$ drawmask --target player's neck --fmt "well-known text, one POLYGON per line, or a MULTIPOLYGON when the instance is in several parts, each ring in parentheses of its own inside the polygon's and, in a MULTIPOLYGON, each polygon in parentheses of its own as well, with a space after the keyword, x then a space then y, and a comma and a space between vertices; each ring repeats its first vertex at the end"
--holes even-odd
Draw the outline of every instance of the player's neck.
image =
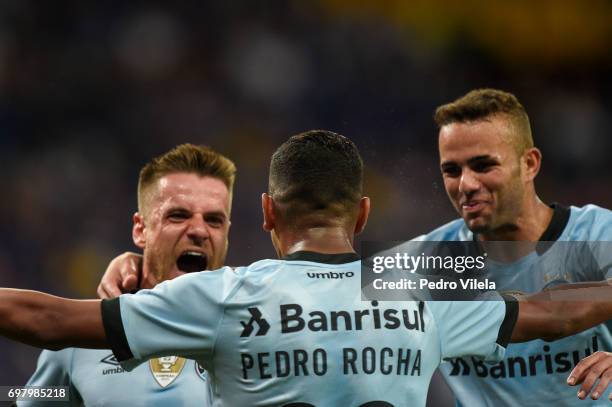
POLYGON ((154 266, 150 265, 144 258, 142 266, 142 274, 138 277, 138 281, 136 285, 136 290, 145 289, 152 289, 159 281, 154 270, 154 266))
POLYGON ((553 213, 553 209, 544 203, 535 195, 531 199, 522 206, 522 210, 515 220, 511 224, 505 225, 493 231, 479 235, 479 238, 484 241, 538 241, 551 222, 553 213))
POLYGON ((314 227, 292 232, 284 232, 279 240, 279 253, 281 257, 285 256, 298 251, 308 251, 327 254, 346 253, 354 252, 353 243, 353 234, 348 233, 345 227, 341 226, 332 226, 328 227, 314 227))

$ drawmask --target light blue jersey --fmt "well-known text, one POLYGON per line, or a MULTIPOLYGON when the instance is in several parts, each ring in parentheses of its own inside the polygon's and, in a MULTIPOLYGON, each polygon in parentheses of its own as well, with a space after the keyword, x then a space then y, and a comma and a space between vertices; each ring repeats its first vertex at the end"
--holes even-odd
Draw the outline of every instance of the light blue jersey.
POLYGON ((125 371, 110 350, 98 350, 70 348, 59 351, 43 351, 39 358, 36 371, 26 385, 31 386, 67 386, 69 390, 69 402, 50 401, 46 402, 19 402, 17 406, 118 406, 183 406, 187 407, 196 406, 206 407, 212 406, 210 380, 206 371, 196 362, 173 356, 153 359, 139 366, 131 372, 125 371))
POLYGON ((441 360, 466 355, 482 360, 498 361, 502 356, 518 314, 518 304, 512 301, 456 302, 393 302, 361 301, 360 282, 361 265, 355 254, 327 255, 309 252, 297 252, 282 260, 263 260, 246 267, 190 274, 159 284, 153 289, 103 302, 102 313, 106 332, 115 354, 127 370, 152 357, 173 354, 199 360, 212 376, 214 406, 406 406, 424 406, 430 378, 441 360))
MULTIPOLYGON (((566 406, 609 405, 608 397, 610 390, 600 397, 600 401, 579 400, 576 395, 578 388, 567 386, 566 380, 570 372, 579 360, 598 350, 612 352, 612 338, 609 325, 602 324, 577 335, 551 342, 537 340, 509 346, 502 362, 490 366, 472 358, 458 358, 442 365, 441 370, 458 401, 459 406, 566 406)), ((540 267, 555 261, 547 261, 546 256, 556 261, 564 256, 545 252, 531 254, 514 263, 495 267, 488 276, 495 280, 499 290, 509 289, 527 292, 535 292, 558 284, 585 281, 600 281, 612 277, 611 252, 595 254, 595 261, 572 261, 569 257, 563 267, 540 267)), ((593 205, 565 208, 556 205, 551 223, 540 241, 576 241, 605 242, 612 241, 612 212, 593 205)), ((463 220, 459 219, 441 227, 420 239, 435 241, 472 240, 474 236, 467 228, 463 220)), ((595 246, 603 250, 610 249, 612 245, 595 246)), ((556 250, 554 245, 549 251, 556 250)))

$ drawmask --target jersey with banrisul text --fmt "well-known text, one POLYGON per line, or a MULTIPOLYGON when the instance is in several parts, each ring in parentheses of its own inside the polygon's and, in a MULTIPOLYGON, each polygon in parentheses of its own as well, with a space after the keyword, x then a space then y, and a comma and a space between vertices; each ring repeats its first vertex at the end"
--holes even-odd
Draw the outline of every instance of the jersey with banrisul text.
POLYGON ((173 354, 198 360, 210 372, 215 406, 367 406, 371 405, 404 406, 409 398, 411 406, 424 406, 430 377, 441 360, 468 354, 479 360, 500 360, 519 312, 515 303, 501 301, 465 302, 390 302, 362 301, 360 291, 360 262, 355 254, 324 254, 299 251, 282 260, 261 260, 247 267, 189 274, 160 284, 153 289, 103 302, 103 316, 106 332, 115 354, 127 370, 152 357, 173 354))
MULTIPOLYGON (((607 323, 587 330, 579 334, 551 342, 539 340, 509 345, 502 361, 495 364, 487 364, 470 357, 455 358, 441 366, 441 371, 456 397, 458 406, 566 406, 609 405, 608 397, 610 390, 601 395, 598 401, 577 399, 578 388, 567 386, 566 380, 574 366, 582 359, 596 351, 612 351, 611 325, 607 323)), ((612 278, 612 243, 600 243, 612 241, 612 212, 594 205, 566 208, 553 204, 554 213, 550 224, 540 240, 549 242, 562 242, 558 244, 549 243, 545 246, 549 250, 539 250, 513 263, 493 267, 488 277, 496 282, 498 290, 521 291, 531 293, 560 284, 587 281, 599 281, 612 278), (590 259, 584 256, 570 256, 566 253, 580 246, 564 246, 568 241, 585 242, 596 251, 590 259), (567 262, 563 267, 545 267, 549 264, 554 264, 560 259, 567 262), (565 251, 566 255, 555 253, 556 245, 565 251)), ((467 228, 463 220, 458 219, 418 239, 433 241, 473 240, 474 236, 467 228)))

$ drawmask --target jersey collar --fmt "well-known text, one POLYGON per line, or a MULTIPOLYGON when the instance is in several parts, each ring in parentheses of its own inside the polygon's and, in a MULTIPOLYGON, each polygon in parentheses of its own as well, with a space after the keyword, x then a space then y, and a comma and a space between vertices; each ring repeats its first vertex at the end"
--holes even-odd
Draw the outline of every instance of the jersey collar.
POLYGON ((281 259, 289 261, 306 261, 329 264, 341 264, 348 263, 360 260, 360 256, 355 253, 350 253, 328 254, 314 252, 308 251, 298 251, 285 256, 281 259))
MULTIPOLYGON (((540 255, 547 251, 551 245, 543 242, 553 242, 558 240, 569 222, 571 212, 569 208, 558 203, 553 203, 549 205, 553 210, 553 214, 550 222, 546 229, 540 237, 538 241, 541 242, 536 245, 536 252, 540 255)), ((478 239, 477 234, 473 234, 473 241, 480 246, 478 239)), ((481 251, 483 250, 479 247, 481 251)))
POLYGON ((568 223, 570 216, 570 209, 557 203, 554 203, 549 206, 553 209, 553 214, 550 222, 547 228, 541 236, 539 241, 554 241, 558 240, 561 235, 566 227, 568 223))
POLYGON ((566 227, 570 217, 570 209, 557 203, 554 203, 549 206, 553 209, 553 214, 550 222, 547 228, 542 234, 536 247, 536 252, 540 255, 544 254, 553 244, 552 242, 557 241, 566 227))

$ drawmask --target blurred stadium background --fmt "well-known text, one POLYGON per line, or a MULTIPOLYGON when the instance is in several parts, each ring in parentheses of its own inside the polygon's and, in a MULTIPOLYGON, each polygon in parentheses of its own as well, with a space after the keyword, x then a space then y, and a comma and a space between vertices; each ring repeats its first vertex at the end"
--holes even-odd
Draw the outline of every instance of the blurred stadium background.
MULTIPOLYGON (((109 260, 122 251, 134 249, 130 235, 138 169, 149 159, 183 141, 210 145, 234 159, 239 169, 235 194, 228 264, 237 265, 274 255, 268 237, 261 229, 259 194, 265 189, 268 158, 276 146, 291 134, 316 127, 334 130, 352 138, 361 149, 367 166, 366 192, 373 198, 373 212, 364 240, 405 240, 454 218, 443 189, 436 158, 436 130, 431 118, 436 105, 450 101, 475 87, 497 87, 516 93, 529 112, 537 144, 544 152, 543 170, 537 183, 542 199, 577 205, 593 203, 612 208, 610 157, 612 149, 612 55, 609 50, 612 28, 612 3, 608 1, 516 1, 505 4, 483 1, 331 1, 149 2, 46 2, 7 0, 0 5, 0 161, 2 165, 2 197, 0 201, 0 285, 44 290, 83 299, 95 295, 95 287, 109 260)), ((0 384, 24 384, 34 368, 38 350, 0 339, 0 384)), ((438 384, 431 406, 450 405, 438 384)))

